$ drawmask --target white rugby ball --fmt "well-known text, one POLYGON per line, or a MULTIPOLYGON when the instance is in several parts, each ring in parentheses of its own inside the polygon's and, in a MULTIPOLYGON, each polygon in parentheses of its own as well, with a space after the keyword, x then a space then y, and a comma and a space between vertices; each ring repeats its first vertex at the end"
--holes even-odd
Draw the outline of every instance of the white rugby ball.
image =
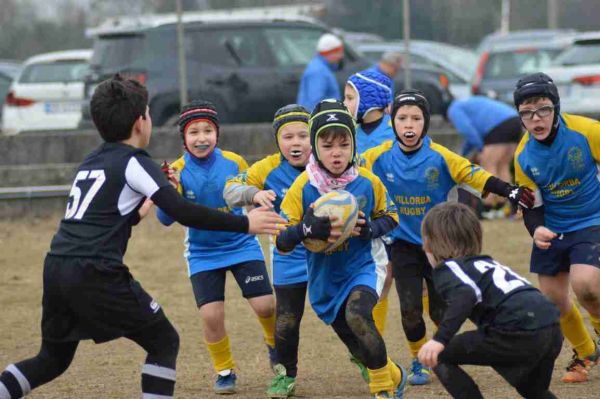
POLYGON ((336 242, 330 243, 325 240, 313 239, 308 238, 303 241, 305 248, 312 252, 325 252, 332 251, 346 241, 350 236, 357 222, 359 209, 356 198, 349 192, 342 190, 335 190, 321 196, 314 204, 314 214, 319 217, 330 216, 336 216, 343 224, 342 229, 342 234, 336 242))

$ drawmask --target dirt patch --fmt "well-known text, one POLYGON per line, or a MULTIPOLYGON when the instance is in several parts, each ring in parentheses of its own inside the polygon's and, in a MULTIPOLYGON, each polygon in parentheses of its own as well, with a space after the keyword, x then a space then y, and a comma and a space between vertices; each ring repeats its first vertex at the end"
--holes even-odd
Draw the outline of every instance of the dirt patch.
MULTIPOLYGON (((184 233, 181 227, 164 228, 151 217, 135 228, 126 259, 126 263, 148 292, 158 300, 181 335, 181 349, 179 354, 176 398, 216 398, 211 389, 214 377, 208 354, 204 348, 200 318, 196 309, 182 254, 184 233)), ((38 353, 40 341, 41 290, 43 258, 60 219, 56 218, 0 223, 0 303, 2 311, 0 322, 0 368, 38 353)), ((99 346, 87 341, 81 344, 72 365, 65 374, 53 382, 34 391, 30 398, 87 398, 140 398, 139 374, 145 353, 132 342, 122 339, 99 346)), ((347 351, 331 329, 319 321, 308 305, 301 329, 297 395, 308 398, 369 398, 367 386, 361 379, 357 369, 350 363, 347 351)), ((238 398, 262 398, 272 376, 259 324, 232 278, 227 282, 226 305, 226 322, 239 375, 238 398)), ((485 251, 535 282, 536 278, 527 273, 531 241, 521 222, 495 221, 484 224, 485 251)), ((600 389, 600 368, 591 372, 591 381, 586 384, 568 385, 560 383, 559 379, 572 353, 566 344, 555 367, 552 390, 560 398, 596 398, 600 389)), ((391 357, 406 367, 411 363, 400 322, 397 294, 392 290, 385 340, 391 357)), ((486 398, 511 398, 518 396, 491 368, 468 368, 479 384, 486 398)), ((427 399, 449 397, 436 380, 429 386, 408 388, 405 397, 427 399)), ((428 320, 429 332, 432 325, 428 320)))

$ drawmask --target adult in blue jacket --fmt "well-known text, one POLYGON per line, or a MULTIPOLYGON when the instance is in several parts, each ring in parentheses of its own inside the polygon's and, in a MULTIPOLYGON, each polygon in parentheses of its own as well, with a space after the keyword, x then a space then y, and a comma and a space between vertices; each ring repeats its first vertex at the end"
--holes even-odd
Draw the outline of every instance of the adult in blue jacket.
MULTIPOLYGON (((484 96, 473 96, 466 99, 454 100, 449 107, 447 113, 448 118, 465 140, 462 150, 462 155, 466 156, 475 151, 478 156, 477 161, 485 170, 507 182, 512 181, 510 166, 511 161, 522 133, 522 126, 516 110, 512 107, 502 102, 494 100, 484 96)), ((485 201, 486 205, 495 207, 499 210, 504 204, 504 200, 490 196, 485 201)))
POLYGON ((297 99, 297 103, 312 111, 316 104, 322 100, 330 98, 341 99, 341 95, 340 88, 335 75, 335 71, 339 68, 340 63, 344 56, 344 51, 343 42, 333 34, 325 33, 320 38, 317 45, 317 50, 318 54, 310 61, 305 70, 301 79, 297 99))

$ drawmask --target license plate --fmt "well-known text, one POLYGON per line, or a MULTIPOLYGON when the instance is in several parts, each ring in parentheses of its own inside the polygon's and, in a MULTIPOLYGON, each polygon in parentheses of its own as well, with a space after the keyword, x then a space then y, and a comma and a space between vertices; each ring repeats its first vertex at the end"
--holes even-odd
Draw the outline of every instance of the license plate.
POLYGON ((49 114, 64 113, 81 112, 81 103, 69 102, 45 102, 45 112, 49 114))

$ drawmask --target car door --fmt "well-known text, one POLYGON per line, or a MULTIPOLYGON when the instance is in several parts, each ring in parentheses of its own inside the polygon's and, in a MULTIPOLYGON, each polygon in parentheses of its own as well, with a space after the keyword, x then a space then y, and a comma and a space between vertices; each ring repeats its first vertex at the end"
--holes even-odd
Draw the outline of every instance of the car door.
POLYGON ((271 121, 274 113, 279 104, 277 100, 277 83, 274 77, 274 63, 268 50, 265 46, 260 26, 227 26, 223 25, 186 31, 186 41, 188 64, 188 73, 190 77, 192 98, 201 97, 215 102, 224 121, 238 123, 271 121))

